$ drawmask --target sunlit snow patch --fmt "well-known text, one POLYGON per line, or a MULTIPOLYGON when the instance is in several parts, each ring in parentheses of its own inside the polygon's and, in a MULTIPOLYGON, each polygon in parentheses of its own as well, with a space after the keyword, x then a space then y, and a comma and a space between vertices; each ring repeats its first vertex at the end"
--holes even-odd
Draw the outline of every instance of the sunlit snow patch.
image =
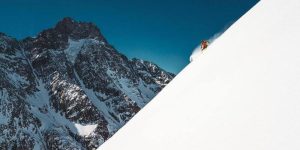
POLYGON ((74 64, 76 58, 78 54, 81 50, 82 48, 85 44, 94 43, 99 44, 100 42, 94 39, 85 39, 75 40, 69 39, 68 41, 69 45, 67 49, 64 50, 68 59, 68 60, 74 64))
POLYGON ((87 136, 89 135, 96 129, 97 125, 98 124, 90 125, 83 125, 75 123, 75 126, 77 130, 79 135, 83 136, 87 136))

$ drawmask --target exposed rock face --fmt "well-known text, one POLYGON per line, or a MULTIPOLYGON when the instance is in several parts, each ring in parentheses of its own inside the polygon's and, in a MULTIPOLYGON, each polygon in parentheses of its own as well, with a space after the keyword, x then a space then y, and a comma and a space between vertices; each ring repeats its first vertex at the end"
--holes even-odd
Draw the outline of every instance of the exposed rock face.
POLYGON ((105 39, 98 28, 94 24, 74 21, 70 18, 65 18, 53 28, 43 31, 35 38, 28 38, 18 41, 0 32, 0 149, 93 149, 98 147, 111 136, 131 118, 146 104, 167 84, 173 79, 174 75, 163 70, 153 63, 137 59, 130 60, 112 47, 105 39))

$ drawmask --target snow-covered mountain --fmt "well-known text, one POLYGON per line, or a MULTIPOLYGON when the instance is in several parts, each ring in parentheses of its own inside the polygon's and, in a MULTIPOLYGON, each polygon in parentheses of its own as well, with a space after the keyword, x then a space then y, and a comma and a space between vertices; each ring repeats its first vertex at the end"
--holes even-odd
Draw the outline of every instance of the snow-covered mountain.
POLYGON ((109 138, 155 96, 161 89, 173 79, 174 75, 165 71, 153 63, 137 59, 129 59, 120 53, 106 41, 98 28, 93 23, 78 22, 66 17, 54 27, 43 31, 34 38, 29 38, 19 41, 2 33, 0 35, 0 149, 92 149, 96 148, 109 138))
POLYGON ((205 50, 201 53, 196 53, 191 63, 181 72, 146 106, 110 139, 101 146, 99 150, 203 150, 300 150, 300 144, 300 36, 300 0, 262 0, 234 24, 205 50))

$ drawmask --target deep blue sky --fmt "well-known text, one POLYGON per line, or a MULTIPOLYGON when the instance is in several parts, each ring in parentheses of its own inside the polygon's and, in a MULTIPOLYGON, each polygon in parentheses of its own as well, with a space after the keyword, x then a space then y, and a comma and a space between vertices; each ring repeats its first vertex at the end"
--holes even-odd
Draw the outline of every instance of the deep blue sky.
POLYGON ((52 27, 62 18, 68 16, 81 21, 88 21, 97 24, 108 41, 122 53, 126 55, 130 58, 135 57, 149 60, 156 63, 163 68, 174 73, 178 73, 182 69, 188 64, 190 54, 202 39, 207 39, 217 33, 222 31, 239 18, 258 2, 258 0, 63 0, 1 0, 0 11, 0 31, 19 39, 29 36, 33 36, 44 29, 52 27))

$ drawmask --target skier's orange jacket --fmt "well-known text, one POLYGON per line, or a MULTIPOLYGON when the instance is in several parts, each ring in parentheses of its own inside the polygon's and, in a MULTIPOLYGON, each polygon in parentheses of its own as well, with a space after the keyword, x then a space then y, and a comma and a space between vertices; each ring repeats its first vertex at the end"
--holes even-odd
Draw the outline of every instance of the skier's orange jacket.
POLYGON ((203 50, 207 48, 209 43, 207 40, 203 40, 202 42, 201 40, 201 49, 203 50))

